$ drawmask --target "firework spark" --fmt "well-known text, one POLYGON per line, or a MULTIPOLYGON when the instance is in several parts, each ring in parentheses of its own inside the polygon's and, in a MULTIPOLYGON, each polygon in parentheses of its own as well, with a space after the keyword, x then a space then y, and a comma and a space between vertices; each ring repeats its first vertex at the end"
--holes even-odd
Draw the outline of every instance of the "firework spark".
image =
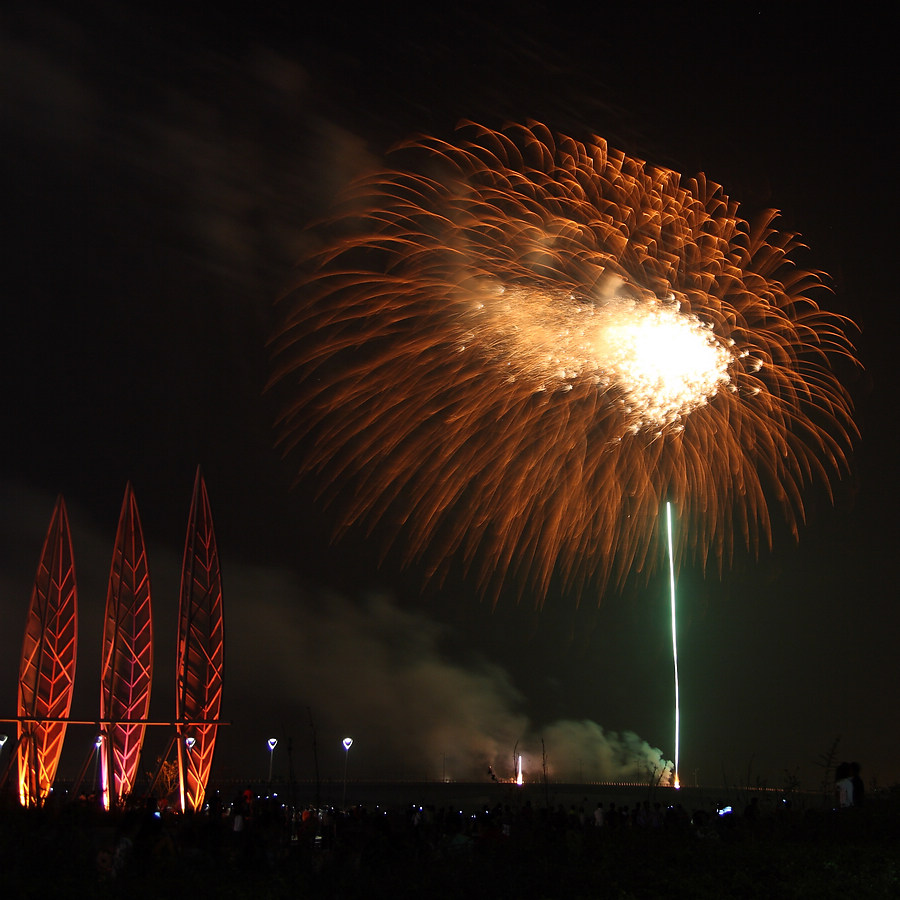
POLYGON ((703 564, 730 560, 736 541, 754 550, 773 539, 770 507, 779 508, 795 535, 804 517, 802 489, 842 473, 854 435, 849 396, 834 372, 839 358, 856 364, 846 319, 820 309, 808 294, 823 285, 819 274, 795 268, 790 259, 797 237, 773 229, 774 211, 752 225, 737 215, 738 205, 702 176, 690 180, 611 150, 600 137, 582 143, 534 123, 492 131, 467 122, 451 144, 426 136, 395 149, 391 167, 355 182, 337 216, 323 226, 298 284, 282 303, 284 315, 273 341, 274 383, 286 397, 279 423, 279 444, 297 457, 303 474, 319 474, 325 499, 340 502, 344 525, 377 525, 389 543, 401 537, 411 559, 425 559, 428 575, 441 577, 456 563, 476 574, 480 588, 495 598, 505 582, 515 581, 542 603, 555 571, 571 586, 618 584, 632 571, 650 571, 658 556, 657 511, 667 497, 679 505, 683 523, 678 556, 689 550, 703 564))

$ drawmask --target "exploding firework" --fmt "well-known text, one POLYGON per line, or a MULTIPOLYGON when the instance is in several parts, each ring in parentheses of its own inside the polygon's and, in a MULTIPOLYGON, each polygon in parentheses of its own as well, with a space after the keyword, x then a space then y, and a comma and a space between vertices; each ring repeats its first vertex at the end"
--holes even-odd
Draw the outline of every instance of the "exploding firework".
POLYGON ((480 588, 495 599, 506 582, 544 601, 554 571, 571 587, 619 585, 630 572, 650 572, 659 556, 658 510, 667 498, 678 504, 683 524, 677 552, 723 565, 740 543, 755 551, 772 541, 772 508, 779 508, 795 536, 804 516, 802 490, 841 474, 855 433, 848 394, 834 372, 840 358, 856 364, 846 319, 820 309, 809 294, 822 286, 821 276, 792 266, 797 237, 773 229, 774 211, 752 225, 737 215, 738 205, 702 175, 690 180, 616 152, 598 137, 582 143, 534 123, 495 132, 467 122, 452 143, 424 136, 395 149, 390 167, 355 182, 334 218, 322 225, 297 286, 282 301, 283 318, 273 339, 273 383, 285 394, 278 439, 306 475, 318 476, 323 497, 341 507, 343 527, 377 525, 388 543, 401 539, 410 560, 423 560, 428 577, 442 577, 456 564, 475 574, 480 588))

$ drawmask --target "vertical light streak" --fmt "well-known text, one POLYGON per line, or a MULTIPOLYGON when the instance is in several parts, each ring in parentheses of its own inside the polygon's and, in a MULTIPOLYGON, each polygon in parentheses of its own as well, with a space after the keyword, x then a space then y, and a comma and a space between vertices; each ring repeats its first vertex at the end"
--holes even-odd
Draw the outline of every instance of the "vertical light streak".
POLYGON ((667 520, 671 610, 673 657, 674 675, 675 709, 675 741, 674 764, 674 785, 675 789, 680 789, 679 770, 680 713, 678 666, 677 640, 676 603, 673 544, 673 536, 671 502, 667 500, 667 520))

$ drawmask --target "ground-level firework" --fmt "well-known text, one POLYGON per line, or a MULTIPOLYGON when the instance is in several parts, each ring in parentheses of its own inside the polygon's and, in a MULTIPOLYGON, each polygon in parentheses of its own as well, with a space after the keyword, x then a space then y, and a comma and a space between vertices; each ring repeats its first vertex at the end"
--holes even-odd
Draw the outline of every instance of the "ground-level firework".
POLYGON ((599 137, 580 142, 534 123, 493 131, 468 122, 451 142, 423 136, 395 149, 386 168, 356 181, 331 220, 318 228, 295 289, 287 294, 273 342, 273 386, 283 394, 278 439, 302 472, 318 478, 324 500, 339 504, 344 525, 377 526, 387 543, 402 538, 410 559, 425 559, 428 574, 439 577, 461 560, 491 597, 510 581, 542 602, 555 570, 574 588, 590 582, 595 593, 637 571, 648 571, 660 560, 658 512, 667 497, 678 505, 681 521, 675 554, 722 566, 738 543, 755 550, 772 541, 772 515, 779 510, 795 536, 804 517, 803 489, 816 481, 826 486, 844 470, 855 432, 849 397, 836 372, 840 360, 856 365, 845 319, 821 309, 812 296, 823 284, 819 275, 793 265, 796 235, 775 231, 773 211, 750 223, 738 215, 738 204, 701 175, 691 180, 613 150, 599 137))

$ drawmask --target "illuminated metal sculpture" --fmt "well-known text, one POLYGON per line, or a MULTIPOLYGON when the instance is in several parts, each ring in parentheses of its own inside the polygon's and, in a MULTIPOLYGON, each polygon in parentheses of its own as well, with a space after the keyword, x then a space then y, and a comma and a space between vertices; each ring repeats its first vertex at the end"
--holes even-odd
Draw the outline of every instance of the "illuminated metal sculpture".
POLYGON ((26 622, 18 686, 18 765, 20 802, 25 806, 40 806, 50 793, 61 754, 72 700, 77 653, 77 591, 71 537, 64 499, 60 496, 57 500, 45 540, 36 575, 26 622))
POLYGON ((133 791, 149 712, 153 662, 151 597, 148 564, 137 504, 132 485, 128 482, 120 515, 112 561, 106 604, 102 651, 100 710, 101 724, 100 764, 103 806, 108 809, 133 791))
POLYGON ((214 752, 222 695, 222 677, 224 658, 224 628, 220 567, 208 497, 202 475, 198 467, 189 518, 181 582, 177 658, 176 719, 178 723, 177 752, 178 756, 182 811, 202 809, 214 752))

